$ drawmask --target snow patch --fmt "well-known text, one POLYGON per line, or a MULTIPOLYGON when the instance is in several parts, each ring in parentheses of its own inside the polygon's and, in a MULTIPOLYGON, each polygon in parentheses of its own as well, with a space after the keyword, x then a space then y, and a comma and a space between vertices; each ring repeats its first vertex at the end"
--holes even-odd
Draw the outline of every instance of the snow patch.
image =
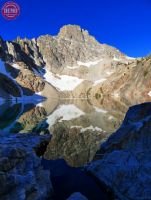
POLYGON ((148 94, 151 98, 151 90, 148 94))
POLYGON ((122 60, 114 56, 113 60, 116 61, 120 61, 122 60))
POLYGON ((126 56, 126 59, 133 60, 135 60, 137 58, 126 56))
POLYGON ((42 92, 37 92, 34 94, 41 96, 42 94, 42 92))
POLYGON ((115 118, 113 116, 109 116, 108 119, 109 120, 113 120, 115 118))
POLYGON ((42 103, 41 102, 37 104, 36 103, 36 107, 44 107, 42 103))
POLYGON ((59 108, 54 111, 49 117, 48 115, 47 122, 49 125, 49 127, 51 127, 57 122, 67 121, 78 118, 83 115, 84 115, 86 114, 74 105, 72 104, 68 104, 70 105, 63 105, 59 106, 59 108))
POLYGON ((77 61, 77 65, 71 66, 67 66, 68 69, 76 69, 80 67, 80 66, 84 66, 89 68, 90 67, 96 65, 100 62, 104 60, 102 59, 98 59, 100 60, 86 62, 77 61))
POLYGON ((79 65, 75 65, 77 66, 67 66, 68 69, 75 69, 79 68, 79 65))
MULTIPOLYGON (((127 56, 123 57, 128 60, 135 60, 137 58, 127 56)), ((124 59, 116 57, 115 55, 113 59, 115 61, 123 61, 124 59)))
POLYGON ((102 59, 98 59, 100 60, 86 62, 77 61, 77 63, 79 66, 83 66, 90 67, 96 65, 100 62, 104 60, 102 59))
POLYGON ((113 74, 113 72, 109 71, 107 71, 106 74, 109 75, 113 74))
POLYGON ((94 82, 93 86, 95 86, 107 80, 106 78, 103 78, 94 82))
POLYGON ((115 98, 119 98, 119 93, 115 92, 114 91, 113 95, 115 98))
MULTIPOLYGON (((13 81, 14 84, 16 85, 20 92, 21 96, 22 97, 17 97, 11 96, 11 101, 16 103, 17 102, 22 102, 20 103, 27 102, 25 103, 30 102, 35 102, 35 104, 40 101, 44 99, 41 95, 41 92, 38 92, 32 95, 33 96, 28 96, 24 95, 22 90, 20 86, 18 84, 15 79, 12 78, 9 72, 10 71, 7 71, 4 63, 1 59, 0 62, 0 73, 4 74, 6 76, 13 81)), ((14 65, 12 62, 11 66, 17 69, 20 69, 20 66, 19 65, 14 63, 14 65)), ((0 97, 0 102, 2 102, 2 100, 0 97)))
MULTIPOLYGON (((4 62, 1 60, 0 61, 0 72, 8 77, 8 78, 12 80, 19 90, 22 97, 23 95, 23 94, 22 90, 18 84, 15 79, 12 78, 10 74, 6 69, 4 62)), ((19 66, 15 64, 14 63, 14 67, 18 68, 19 66)))
POLYGON ((84 127, 81 126, 73 126, 69 127, 72 129, 75 128, 80 129, 84 127))
POLYGON ((57 75, 59 74, 55 75, 57 76, 53 75, 53 73, 47 70, 46 69, 46 73, 44 75, 44 79, 45 77, 46 81, 53 85, 56 89, 57 88, 62 91, 70 91, 74 90, 77 86, 83 82, 83 79, 80 79, 77 77, 65 75, 57 75))
POLYGON ((83 128, 79 131, 82 133, 88 130, 96 131, 100 132, 104 131, 102 129, 98 127, 93 127, 91 124, 91 126, 84 128, 83 128))
POLYGON ((105 110, 97 107, 94 107, 96 112, 103 113, 105 114, 109 112, 105 110))
POLYGON ((20 71, 20 66, 19 65, 14 63, 15 64, 11 64, 12 67, 16 69, 19 69, 20 71))

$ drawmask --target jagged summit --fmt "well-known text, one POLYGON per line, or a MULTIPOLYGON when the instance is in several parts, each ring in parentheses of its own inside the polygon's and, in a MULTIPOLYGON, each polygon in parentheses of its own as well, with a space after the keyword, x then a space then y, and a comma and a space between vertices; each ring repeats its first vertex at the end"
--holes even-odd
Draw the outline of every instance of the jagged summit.
POLYGON ((106 58, 114 59, 114 57, 119 58, 117 59, 121 58, 125 55, 120 52, 120 51, 113 47, 104 44, 100 44, 93 36, 89 35, 88 31, 83 29, 79 26, 75 25, 64 25, 60 30, 57 36, 45 35, 41 36, 36 39, 22 39, 18 37, 16 40, 7 42, 1 41, 0 44, 0 48, 3 55, 1 54, 5 61, 14 62, 19 61, 23 61, 27 65, 32 67, 34 64, 39 67, 46 66, 48 70, 50 70, 53 72, 58 73, 68 66, 73 67, 77 65, 77 62, 94 62, 94 61, 106 58))
POLYGON ((72 39, 80 42, 84 42, 89 38, 87 37, 91 37, 92 40, 92 37, 95 41, 94 37, 90 36, 88 31, 81 28, 80 26, 76 25, 66 25, 61 28, 59 33, 58 34, 59 37, 61 38, 68 39, 72 39))
POLYGON ((5 53, 5 60, 11 60, 18 61, 23 60, 28 65, 27 61, 26 56, 30 57, 36 65, 41 66, 46 64, 48 68, 58 69, 63 66, 72 66, 76 65, 77 61, 85 62, 92 61, 106 57, 115 58, 113 57, 119 58, 125 55, 115 48, 104 44, 100 44, 94 37, 90 35, 88 31, 83 29, 77 25, 64 25, 60 30, 57 36, 45 35, 39 36, 36 40, 35 38, 30 40, 26 38, 22 39, 19 37, 13 41, 6 41, 0 40, 0 46, 1 52, 5 53))

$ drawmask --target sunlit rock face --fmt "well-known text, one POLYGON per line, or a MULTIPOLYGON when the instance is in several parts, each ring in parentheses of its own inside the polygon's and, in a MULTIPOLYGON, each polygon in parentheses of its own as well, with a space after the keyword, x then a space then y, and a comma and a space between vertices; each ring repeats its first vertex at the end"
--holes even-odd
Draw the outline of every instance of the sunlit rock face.
MULTIPOLYGON (((9 66, 9 70, 4 74, 7 76, 9 75, 9 79, 13 79, 21 89, 24 95, 31 96, 36 93, 40 93, 39 95, 49 98, 56 98, 60 97, 73 98, 87 98, 90 90, 98 83, 102 82, 102 80, 106 80, 112 73, 117 72, 118 68, 117 66, 118 62, 123 63, 133 62, 132 60, 115 48, 105 44, 100 43, 85 30, 78 26, 74 25, 68 25, 61 28, 57 36, 44 35, 32 40, 18 38, 13 41, 8 41, 0 40, 0 59, 9 66)), ((2 71, 2 66, 0 66, 0 74, 2 71)))
POLYGON ((122 125, 119 130, 112 135, 101 147, 101 153, 104 156, 99 160, 90 164, 87 168, 88 171, 95 176, 99 180, 104 182, 108 186, 112 188, 114 192, 118 199, 126 199, 124 200, 133 199, 150 199, 151 193, 151 182, 150 178, 151 170, 151 159, 150 155, 151 151, 151 103, 147 103, 132 107, 131 107, 128 112, 122 125))
POLYGON ((150 101, 150 95, 151 97, 150 90, 150 85, 151 81, 150 78, 151 72, 150 68, 151 68, 151 56, 144 58, 136 60, 133 60, 133 62, 128 64, 121 64, 119 61, 116 66, 118 70, 118 71, 114 73, 103 82, 92 88, 90 97, 91 96, 95 96, 96 93, 99 97, 107 95, 113 96, 115 99, 120 100, 126 99, 129 103, 130 104, 132 105, 145 102, 150 101))
POLYGON ((44 170, 41 166, 41 160, 36 154, 36 150, 39 146, 50 139, 45 137, 28 135, 28 137, 21 135, 8 135, 6 136, 1 134, 0 137, 0 186, 1 184, 0 191, 0 199, 6 200, 13 200, 11 199, 20 200, 32 199, 34 200, 41 199, 45 199, 49 196, 51 200, 52 191, 53 191, 51 182, 50 177, 50 171, 44 170))
MULTIPOLYGON (((53 37, 49 35, 39 37, 37 40, 37 45, 38 43, 40 53, 44 56, 45 57, 43 57, 46 63, 47 68, 56 73, 60 73, 64 68, 68 68, 75 69, 75 65, 78 69, 78 66, 83 65, 87 62, 91 61, 95 61, 103 57, 109 57, 113 58, 115 54, 117 57, 121 57, 125 55, 121 53, 116 49, 107 45, 101 44, 85 30, 81 28, 78 26, 71 25, 67 25, 67 26, 62 27, 58 35, 58 36, 53 37)), ((90 65, 91 67, 91 62, 90 65)))
MULTIPOLYGON (((40 96, 48 98, 85 98, 94 99, 98 101, 103 97, 107 97, 109 96, 117 100, 121 101, 126 99, 130 105, 150 101, 151 96, 150 85, 151 84, 150 79, 151 72, 150 68, 151 64, 151 58, 150 56, 143 58, 132 58, 127 56, 115 48, 105 44, 100 43, 85 30, 78 26, 74 25, 67 25, 62 27, 57 36, 45 35, 30 40, 26 38, 22 39, 18 37, 15 41, 4 41, 1 37, 0 42, 0 59, 7 65, 9 69, 5 70, 6 74, 2 69, 2 65, 0 63, 0 73, 8 77, 10 85, 8 88, 12 88, 12 79, 16 83, 24 95, 31 96, 36 93, 40 96)), ((9 90, 0 91, 3 98, 12 97, 18 97, 18 91, 16 95, 15 87, 12 94, 9 90)))
MULTIPOLYGON (((0 64, 0 73, 8 77, 10 85, 8 88, 12 88, 12 78, 25 96, 31 96, 38 93, 39 97, 54 98, 54 99, 61 98, 88 98, 98 101, 103 97, 111 97, 119 101, 123 101, 126 99, 130 105, 150 101, 151 95, 150 87, 151 61, 151 57, 141 58, 132 58, 127 56, 115 48, 105 44, 100 43, 85 30, 78 26, 74 25, 67 25, 62 27, 57 36, 45 35, 30 40, 26 38, 22 39, 18 37, 15 41, 5 41, 0 39, 0 59, 9 66, 6 73, 3 72, 0 64)), ((1 92, 3 98, 14 97, 18 97, 18 91, 16 95, 15 87, 12 93, 4 88, 1 92)))
MULTIPOLYGON (((19 42, 7 42, 3 41, 3 42, 0 46, 0 84, 1 82, 0 91, 0 98, 5 99, 9 99, 13 100, 15 99, 24 100, 28 98, 29 96, 33 98, 33 100, 38 99, 42 99, 43 97, 48 98, 51 96, 51 98, 58 98, 58 95, 56 89, 51 85, 47 82, 44 79, 43 75, 38 71, 39 69, 35 62, 36 62, 32 57, 31 59, 32 54, 30 49, 30 52, 27 52, 27 47, 23 50, 22 43, 20 40, 16 40, 19 42)), ((41 68, 42 70, 42 66, 40 66, 41 68)))

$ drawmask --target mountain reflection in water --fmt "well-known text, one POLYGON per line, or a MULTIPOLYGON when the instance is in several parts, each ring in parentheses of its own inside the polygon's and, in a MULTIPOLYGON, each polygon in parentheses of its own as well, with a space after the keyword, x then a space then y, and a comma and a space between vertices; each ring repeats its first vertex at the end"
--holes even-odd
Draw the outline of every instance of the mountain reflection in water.
POLYGON ((0 130, 2 134, 9 133, 7 132, 16 133, 22 133, 26 134, 31 132, 35 134, 52 134, 52 138, 48 146, 44 156, 45 159, 57 159, 62 158, 66 160, 70 166, 79 167, 91 161, 94 157, 102 142, 113 132, 119 127, 124 117, 124 114, 127 110, 128 106, 119 102, 109 101, 109 99, 99 104, 92 105, 91 101, 85 100, 63 100, 59 102, 54 100, 48 101, 43 102, 36 105, 32 103, 23 104, 23 103, 14 104, 12 103, 6 103, 0 106, 0 130))

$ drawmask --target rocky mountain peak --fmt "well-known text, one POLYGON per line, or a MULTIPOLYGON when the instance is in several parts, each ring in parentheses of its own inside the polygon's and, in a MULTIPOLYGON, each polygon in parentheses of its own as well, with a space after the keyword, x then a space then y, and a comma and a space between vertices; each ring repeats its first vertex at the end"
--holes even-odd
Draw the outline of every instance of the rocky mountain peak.
POLYGON ((80 37, 79 38, 83 36, 84 33, 88 33, 87 34, 89 33, 80 27, 81 26, 75 25, 67 25, 63 26, 60 30, 59 35, 58 33, 59 37, 60 37, 72 39, 72 38, 76 38, 80 37))
POLYGON ((74 40, 79 42, 83 42, 90 41, 97 42, 94 37, 90 36, 88 31, 81 28, 80 26, 76 25, 67 25, 63 26, 60 30, 60 31, 58 35, 59 38, 61 38, 69 40, 74 40))
POLYGON ((117 50, 117 49, 107 45, 99 43, 94 37, 90 35, 88 31, 83 29, 77 25, 64 25, 60 30, 57 36, 45 35, 41 36, 36 39, 31 40, 26 38, 22 39, 19 37, 13 41, 4 41, 4 42, 0 40, 0 57, 4 59, 5 61, 10 62, 19 62, 21 61, 31 68, 34 68, 46 66, 48 70, 54 73, 58 73, 68 66, 72 67, 76 66, 78 62, 83 63, 88 63, 95 62, 101 59, 107 59, 109 58, 114 60, 114 58, 119 59, 125 56, 121 52, 117 50))

